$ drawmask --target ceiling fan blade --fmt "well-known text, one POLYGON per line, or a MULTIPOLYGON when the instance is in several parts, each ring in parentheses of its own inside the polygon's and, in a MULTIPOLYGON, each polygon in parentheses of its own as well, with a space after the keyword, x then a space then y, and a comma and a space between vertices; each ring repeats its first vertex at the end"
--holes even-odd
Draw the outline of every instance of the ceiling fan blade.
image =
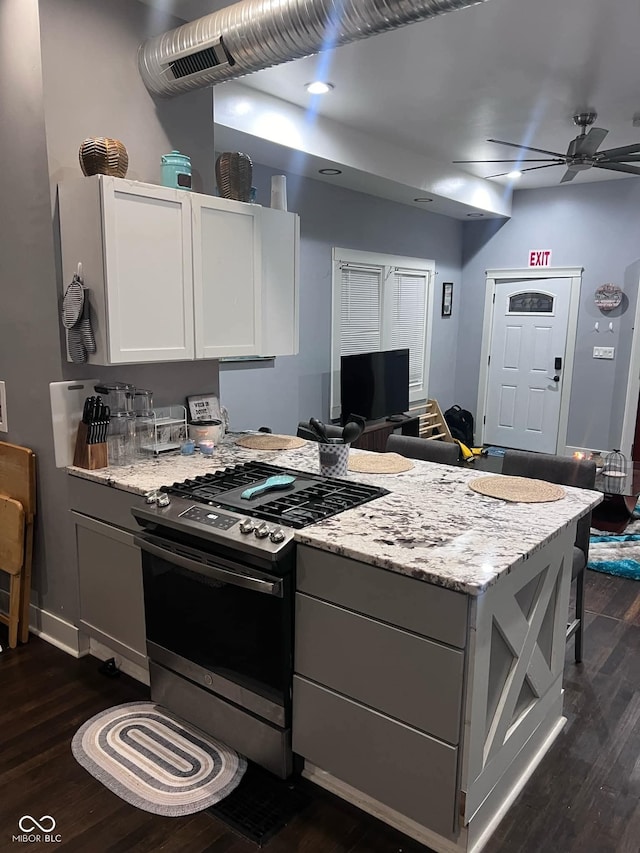
POLYGON ((576 177, 580 170, 574 170, 576 169, 569 168, 564 174, 560 182, 561 183, 572 181, 576 177))
POLYGON ((582 136, 578 136, 575 140, 575 149, 573 153, 576 155, 582 155, 591 156, 595 154, 598 148, 608 134, 608 130, 601 128, 592 127, 586 135, 582 136))
POLYGON ((605 156, 601 159, 602 153, 597 157, 597 162, 612 163, 616 163, 620 162, 627 163, 636 162, 640 161, 640 153, 634 154, 629 154, 625 156, 613 157, 605 156))
MULTIPOLYGON (((517 171, 526 172, 546 168, 553 166, 560 165, 563 161, 555 162, 546 163, 541 166, 529 167, 517 171)), ((506 172, 498 174, 486 176, 485 180, 486 179, 498 177, 503 176, 510 174, 510 172, 506 172)))
POLYGON ((613 171, 622 172, 635 175, 640 175, 640 167, 618 163, 593 163, 594 167, 613 171))
POLYGON ((624 159, 626 154, 627 155, 635 154, 640 152, 640 144, 636 143, 636 144, 629 145, 598 152, 609 160, 612 158, 620 158, 624 159))
POLYGON ((558 158, 564 161, 565 155, 558 152, 555 152, 543 149, 536 148, 518 143, 514 143, 493 139, 488 139, 487 141, 492 143, 504 145, 517 148, 521 150, 532 151, 549 155, 555 158, 558 158))
POLYGON ((564 162, 564 159, 551 160, 546 158, 538 158, 534 159, 521 159, 477 160, 470 160, 452 161, 452 163, 460 164, 485 163, 513 163, 536 162, 564 162))

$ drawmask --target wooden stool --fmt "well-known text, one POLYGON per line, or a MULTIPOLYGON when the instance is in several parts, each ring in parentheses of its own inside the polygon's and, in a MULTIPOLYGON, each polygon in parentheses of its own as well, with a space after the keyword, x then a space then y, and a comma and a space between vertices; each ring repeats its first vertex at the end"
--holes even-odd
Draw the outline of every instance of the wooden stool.
POLYGON ((8 617, 0 613, 0 620, 9 626, 9 648, 15 648, 17 644, 20 613, 22 575, 24 563, 25 525, 25 514, 21 503, 11 498, 0 495, 0 571, 8 573, 10 577, 9 608, 8 617))
MULTIPOLYGON (((28 642, 29 630, 29 614, 32 564, 34 519, 36 511, 36 482, 35 455, 31 449, 0 441, 0 495, 19 503, 23 512, 23 537, 21 570, 18 579, 14 582, 12 573, 11 594, 19 596, 19 615, 18 638, 23 643, 28 642)), ((0 555, 0 567, 11 574, 10 570, 4 567, 0 555)), ((13 611, 11 606, 9 620, 13 611)), ((9 514, 13 510, 5 510, 9 514)))

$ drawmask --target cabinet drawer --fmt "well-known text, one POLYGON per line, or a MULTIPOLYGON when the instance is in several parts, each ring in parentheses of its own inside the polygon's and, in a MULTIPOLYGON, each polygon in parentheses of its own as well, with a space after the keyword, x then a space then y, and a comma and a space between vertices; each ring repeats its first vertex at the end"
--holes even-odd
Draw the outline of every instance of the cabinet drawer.
POLYGON ((404 722, 453 744, 459 743, 464 661, 464 653, 381 623, 298 593, 296 601, 295 671, 309 678, 404 722))
POLYGON ((463 594, 304 545, 297 545, 297 590, 317 597, 459 648, 465 648, 467 629, 467 596, 463 594))
POLYGON ((293 702, 293 748, 296 753, 350 785, 400 813, 446 837, 452 837, 455 817, 457 749, 316 685, 294 675, 293 702))

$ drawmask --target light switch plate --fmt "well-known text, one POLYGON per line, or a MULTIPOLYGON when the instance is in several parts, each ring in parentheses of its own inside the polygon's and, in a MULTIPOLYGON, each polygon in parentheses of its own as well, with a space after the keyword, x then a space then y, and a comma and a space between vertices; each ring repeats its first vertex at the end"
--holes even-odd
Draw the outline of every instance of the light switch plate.
POLYGON ((602 359, 614 359, 615 349, 614 347, 593 347, 593 358, 602 359))

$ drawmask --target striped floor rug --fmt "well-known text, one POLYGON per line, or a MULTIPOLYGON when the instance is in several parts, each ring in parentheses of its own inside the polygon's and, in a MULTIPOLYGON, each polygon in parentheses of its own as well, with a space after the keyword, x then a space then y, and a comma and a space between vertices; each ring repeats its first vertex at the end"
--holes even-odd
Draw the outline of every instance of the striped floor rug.
POLYGON ((596 571, 636 580, 640 580, 640 514, 637 507, 635 513, 635 520, 631 521, 623 534, 615 535, 592 529, 590 543, 588 568, 596 571))
POLYGON ((197 812, 215 805, 238 786, 246 769, 246 760, 232 750, 171 715, 165 710, 151 702, 137 702, 116 706, 98 714, 82 725, 72 740, 72 752, 77 761, 90 773, 110 790, 127 802, 146 811, 165 816, 178 816, 197 812))

